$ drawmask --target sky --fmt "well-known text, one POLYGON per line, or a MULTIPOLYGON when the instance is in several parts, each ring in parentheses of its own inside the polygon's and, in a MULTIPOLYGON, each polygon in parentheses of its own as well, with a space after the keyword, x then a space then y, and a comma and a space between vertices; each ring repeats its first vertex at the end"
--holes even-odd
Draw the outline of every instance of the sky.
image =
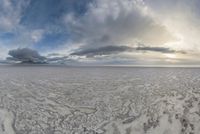
POLYGON ((198 0, 0 0, 0 58, 1 62, 18 63, 39 63, 79 65, 85 64, 88 65, 200 65, 200 37, 199 39, 200 31, 200 1, 198 0))

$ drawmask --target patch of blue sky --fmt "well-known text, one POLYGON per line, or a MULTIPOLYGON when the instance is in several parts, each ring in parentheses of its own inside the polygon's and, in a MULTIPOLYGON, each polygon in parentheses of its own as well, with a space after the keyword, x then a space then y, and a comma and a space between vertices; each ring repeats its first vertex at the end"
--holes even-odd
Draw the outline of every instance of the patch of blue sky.
POLYGON ((10 32, 6 32, 4 33, 0 33, 0 39, 3 44, 8 45, 12 43, 15 38, 16 40, 16 37, 14 33, 10 32))
POLYGON ((88 3, 92 0, 31 0, 30 4, 29 5, 24 12, 20 22, 21 24, 26 26, 30 28, 37 29, 41 28, 48 27, 48 25, 61 25, 62 23, 62 17, 68 13, 70 13, 72 12, 78 15, 80 15, 84 14, 87 10, 87 7, 88 3))

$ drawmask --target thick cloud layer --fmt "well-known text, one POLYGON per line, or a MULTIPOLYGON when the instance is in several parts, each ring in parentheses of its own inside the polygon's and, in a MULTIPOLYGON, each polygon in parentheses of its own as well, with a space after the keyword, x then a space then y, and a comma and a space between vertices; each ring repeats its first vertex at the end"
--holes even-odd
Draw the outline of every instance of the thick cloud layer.
POLYGON ((72 55, 83 56, 92 57, 98 55, 105 55, 116 54, 118 53, 132 50, 132 49, 131 47, 123 46, 106 46, 104 47, 97 48, 95 49, 91 49, 83 50, 70 54, 72 55))
POLYGON ((72 55, 83 56, 90 57, 106 55, 116 54, 124 52, 131 52, 135 53, 139 51, 146 52, 152 52, 169 53, 179 53, 186 54, 186 52, 182 51, 177 51, 169 48, 163 47, 159 47, 143 46, 132 47, 126 46, 104 46, 106 47, 95 48, 97 49, 92 49, 80 50, 71 54, 72 55))
POLYGON ((82 16, 77 17, 73 14, 67 14, 65 17, 66 28, 70 31, 72 41, 78 49, 74 49, 74 52, 71 53, 71 55, 81 56, 85 56, 90 59, 95 60, 99 60, 96 56, 100 57, 106 55, 110 56, 114 54, 115 56, 119 58, 128 52, 133 53, 130 59, 139 60, 141 59, 141 56, 137 57, 135 53, 152 52, 158 52, 162 53, 157 55, 160 55, 166 53, 170 53, 177 54, 175 53, 183 54, 177 49, 166 46, 165 47, 165 43, 174 41, 176 37, 169 31, 165 25, 159 22, 156 17, 152 14, 143 1, 137 0, 95 0, 94 2, 89 4, 87 12, 82 16), (147 44, 148 47, 137 46, 141 43, 142 44, 147 44), (94 59, 91 58, 94 57, 94 59))
POLYGON ((27 48, 17 48, 19 49, 11 50, 10 50, 8 54, 12 57, 9 57, 6 59, 10 60, 23 63, 45 63, 46 58, 42 56, 35 50, 34 50, 27 48))
POLYGON ((152 16, 148 14, 141 2, 134 0, 97 0, 90 4, 89 8, 87 13, 81 17, 76 17, 72 14, 66 15, 65 20, 67 28, 70 30, 72 38, 76 41, 80 41, 84 45, 83 49, 88 48, 96 48, 104 46, 112 45, 127 44, 132 44, 140 40, 143 43, 157 44, 162 44, 169 40, 173 40, 173 36, 167 30, 164 25, 157 23, 152 16))

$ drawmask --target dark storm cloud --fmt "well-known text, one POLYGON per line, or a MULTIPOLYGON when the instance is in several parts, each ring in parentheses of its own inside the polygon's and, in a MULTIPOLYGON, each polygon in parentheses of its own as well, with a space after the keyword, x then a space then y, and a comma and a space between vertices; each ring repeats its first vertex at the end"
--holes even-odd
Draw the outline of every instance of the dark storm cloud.
POLYGON ((186 54, 186 52, 182 51, 178 51, 168 48, 162 47, 158 47, 142 46, 135 47, 123 46, 104 46, 106 47, 95 48, 97 49, 92 49, 80 50, 71 54, 72 55, 82 56, 93 57, 98 55, 102 56, 100 55, 106 55, 117 54, 123 52, 141 51, 146 52, 152 52, 169 53, 179 53, 186 54))
POLYGON ((12 56, 10 57, 8 57, 7 60, 16 61, 14 62, 29 63, 45 63, 46 58, 45 57, 40 55, 36 50, 33 50, 29 48, 20 48, 12 50, 11 49, 8 53, 8 55, 12 56))

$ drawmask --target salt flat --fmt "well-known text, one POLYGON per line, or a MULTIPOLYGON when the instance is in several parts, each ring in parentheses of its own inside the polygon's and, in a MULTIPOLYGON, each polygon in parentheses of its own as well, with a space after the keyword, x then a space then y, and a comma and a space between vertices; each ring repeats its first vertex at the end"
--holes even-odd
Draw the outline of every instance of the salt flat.
POLYGON ((0 133, 3 134, 200 134, 200 69, 196 68, 154 68, 110 67, 85 67, 33 66, 0 66, 0 133))

